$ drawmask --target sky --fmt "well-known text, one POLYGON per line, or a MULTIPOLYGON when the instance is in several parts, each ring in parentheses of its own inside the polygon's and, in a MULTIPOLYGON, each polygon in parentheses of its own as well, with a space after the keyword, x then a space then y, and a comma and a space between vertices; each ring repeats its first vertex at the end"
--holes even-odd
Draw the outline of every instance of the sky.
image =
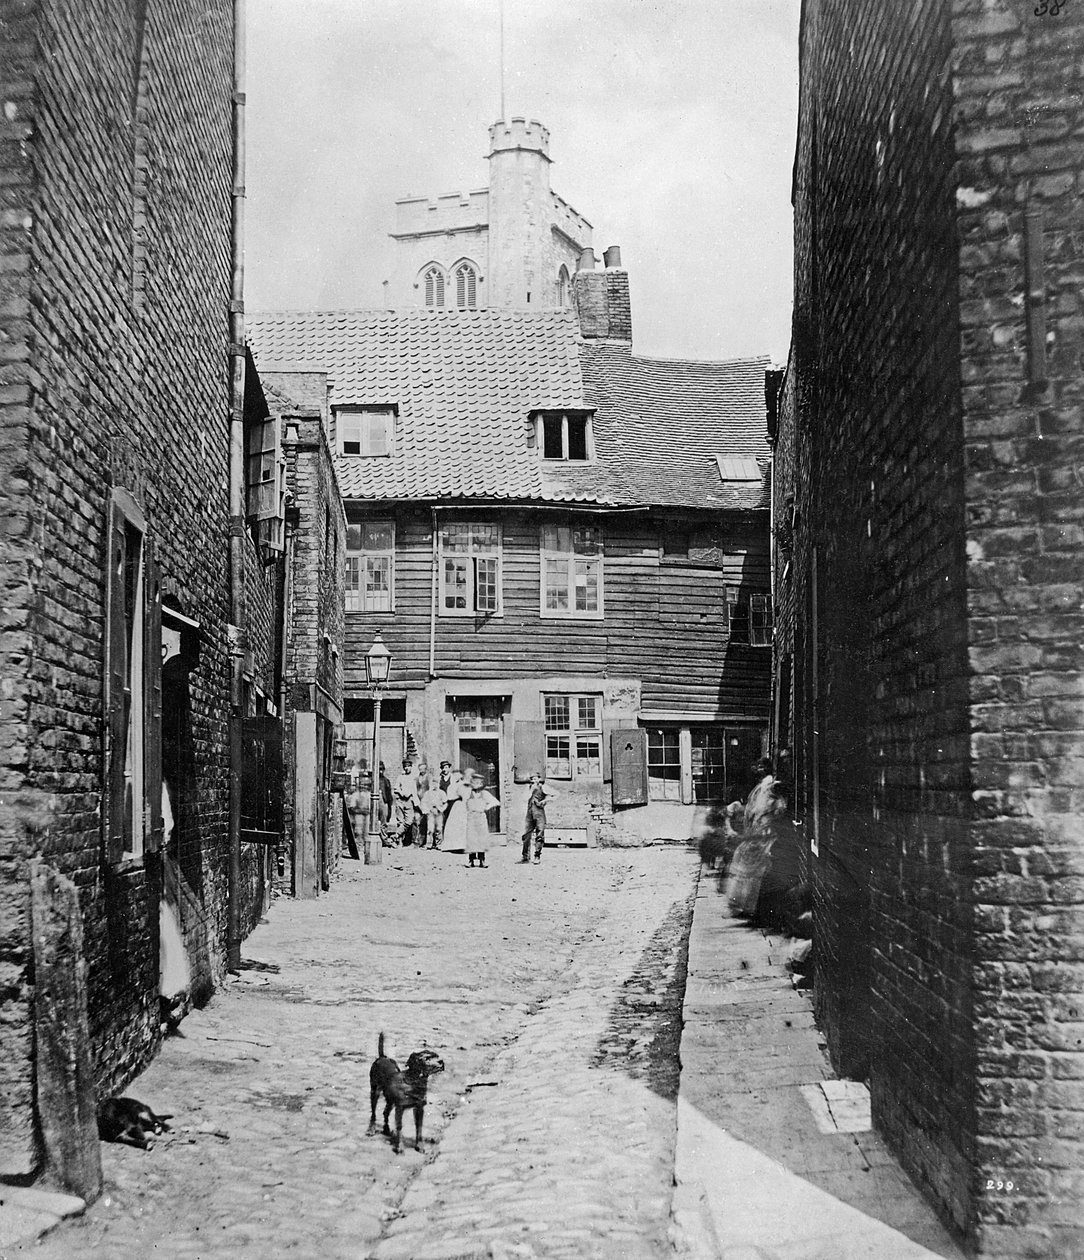
POLYGON ((504 0, 504 52, 502 77, 500 0, 250 0, 247 6, 246 299, 247 309, 358 309, 382 306, 382 281, 390 276, 395 199, 486 187, 488 126, 504 115, 538 119, 549 129, 552 188, 593 224, 595 254, 617 243, 630 278, 635 353, 665 357, 715 359, 765 354, 782 363, 788 348, 792 281, 790 180, 796 127, 798 0, 504 0))

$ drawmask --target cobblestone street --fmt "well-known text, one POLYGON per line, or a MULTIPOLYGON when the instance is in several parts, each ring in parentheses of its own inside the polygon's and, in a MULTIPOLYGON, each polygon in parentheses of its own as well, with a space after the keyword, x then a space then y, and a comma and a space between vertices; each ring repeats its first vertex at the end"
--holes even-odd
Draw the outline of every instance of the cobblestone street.
POLYGON ((697 869, 696 855, 680 846, 633 850, 547 850, 541 867, 517 865, 518 845, 490 853, 491 869, 468 869, 461 854, 390 850, 379 868, 346 862, 344 879, 317 902, 279 902, 245 946, 244 972, 167 1041, 159 1058, 126 1092, 175 1117, 173 1130, 149 1153, 117 1145, 103 1146, 107 1191, 82 1219, 62 1226, 31 1251, 42 1260, 88 1256, 259 1257, 286 1255, 414 1260, 448 1257, 654 1257, 668 1254, 684 957, 697 869), (382 1134, 368 1134, 368 1070, 382 1029, 399 1064, 423 1044, 443 1056, 447 1071, 431 1079, 423 1152, 395 1154, 382 1134))

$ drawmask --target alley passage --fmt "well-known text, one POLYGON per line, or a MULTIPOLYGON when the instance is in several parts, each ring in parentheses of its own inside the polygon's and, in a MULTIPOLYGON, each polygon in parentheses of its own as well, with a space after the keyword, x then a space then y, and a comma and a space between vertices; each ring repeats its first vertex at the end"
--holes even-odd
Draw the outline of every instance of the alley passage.
POLYGON ((638 850, 548 850, 542 866, 520 866, 511 847, 490 853, 491 869, 468 869, 461 854, 387 850, 383 867, 346 863, 346 877, 318 902, 280 902, 246 945, 243 976, 182 1025, 154 1066, 126 1091, 175 1117, 175 1131, 149 1153, 114 1145, 103 1147, 108 1190, 83 1220, 66 1225, 33 1250, 43 1260, 89 1256, 244 1257, 310 1256, 402 1260, 562 1257, 646 1260, 667 1256, 685 948, 698 862, 685 847, 638 850), (444 1057, 448 1070, 431 1081, 424 1150, 396 1155, 381 1134, 368 1134, 368 1070, 381 1029, 400 1064, 423 1043, 444 1057))

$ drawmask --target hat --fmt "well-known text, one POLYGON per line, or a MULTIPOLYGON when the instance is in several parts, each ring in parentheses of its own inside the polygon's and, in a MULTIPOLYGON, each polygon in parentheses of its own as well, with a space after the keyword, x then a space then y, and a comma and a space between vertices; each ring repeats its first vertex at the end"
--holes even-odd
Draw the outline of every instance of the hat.
POLYGON ((444 759, 439 764, 442 769, 446 767, 450 769, 452 763, 448 760, 444 759))

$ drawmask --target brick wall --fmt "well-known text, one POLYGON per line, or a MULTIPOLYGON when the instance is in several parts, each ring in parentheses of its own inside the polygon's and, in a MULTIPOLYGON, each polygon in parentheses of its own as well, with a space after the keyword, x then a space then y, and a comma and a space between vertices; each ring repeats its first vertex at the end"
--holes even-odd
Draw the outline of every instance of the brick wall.
POLYGON ((127 488, 143 512, 162 568, 164 596, 202 626, 200 657, 187 682, 189 767, 172 852, 188 893, 182 909, 198 987, 206 990, 224 965, 228 680, 225 640, 228 594, 225 562, 232 61, 232 6, 225 0, 149 7, 140 48, 139 6, 112 0, 3 2, 4 98, 15 107, 5 133, 5 218, 0 298, 6 542, 3 555, 5 683, 0 860, 3 887, 0 1060, 27 1082, 29 981, 25 915, 27 862, 40 854, 77 883, 84 917, 92 1045, 99 1092, 111 1092, 147 1061, 158 1041, 158 905, 163 869, 156 858, 112 867, 104 864, 100 813, 105 529, 112 486, 127 488))
POLYGON ((1084 444, 1084 309, 1084 163, 1080 139, 1084 126, 1084 13, 1077 4, 1038 17, 1035 5, 956 0, 953 7, 957 205, 961 266, 959 308, 963 355, 962 401, 966 476, 974 879, 978 1241, 984 1255, 1064 1256, 1084 1253, 1084 814, 1084 568, 1084 503, 1078 479, 1084 444), (1014 1182, 1013 1192, 986 1189, 986 1180, 1014 1182))
POLYGON ((794 660, 796 770, 815 901, 818 1012, 839 1070, 869 1075, 876 1121, 946 1217, 987 1255, 1061 1256, 1080 1250, 1081 1079, 1080 994, 1082 740, 1080 510, 1072 469, 1081 445, 1080 177, 1080 107, 1080 15, 1064 6, 1056 17, 1001 0, 871 7, 844 0, 805 5, 796 183, 796 292, 793 357, 796 530, 793 572, 778 593, 794 660), (1043 284, 1027 258, 1027 209, 1042 211, 1043 284), (1029 364, 1029 303, 1029 280, 1047 317, 1029 364))
MULTIPOLYGON (((327 765, 324 784, 298 785, 298 776, 312 772, 309 767, 318 763, 313 750, 299 746, 307 737, 308 723, 297 723, 297 715, 318 712, 317 737, 328 734, 324 722, 337 729, 341 725, 344 669, 344 605, 346 521, 326 433, 327 377, 321 373, 269 373, 264 375, 274 413, 281 416, 291 508, 287 562, 289 566, 289 631, 286 647, 285 771, 287 784, 283 850, 276 874, 276 884, 282 891, 303 894, 297 847, 306 843, 308 828, 321 825, 318 816, 299 817, 297 801, 307 802, 311 789, 324 793, 332 767, 327 765)), ((317 814, 323 814, 325 831, 324 873, 328 878, 340 867, 342 840, 341 796, 334 793, 316 801, 317 814)))

